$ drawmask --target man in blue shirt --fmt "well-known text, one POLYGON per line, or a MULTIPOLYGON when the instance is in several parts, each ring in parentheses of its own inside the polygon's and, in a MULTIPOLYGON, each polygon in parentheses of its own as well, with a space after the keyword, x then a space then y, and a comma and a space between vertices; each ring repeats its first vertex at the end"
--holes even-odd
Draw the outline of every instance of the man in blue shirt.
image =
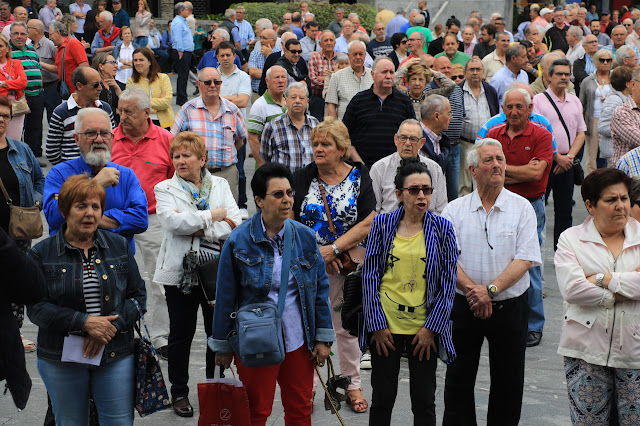
POLYGON ((147 199, 138 179, 132 169, 110 162, 113 137, 110 116, 100 108, 84 108, 77 113, 74 137, 81 153, 81 157, 58 164, 51 169, 46 178, 44 192, 44 211, 49 227, 49 232, 52 236, 60 230, 65 221, 58 208, 58 194, 61 187, 69 176, 82 174, 86 174, 100 183, 105 190, 106 196, 105 210, 99 224, 100 228, 121 235, 127 239, 131 248, 135 253, 134 235, 146 231, 148 226, 148 216, 147 199))
MULTIPOLYGON (((209 67, 217 68, 219 64, 216 53, 216 50, 220 43, 224 41, 230 41, 229 33, 223 28, 219 28, 214 31, 212 38, 212 47, 210 51, 206 52, 202 58, 197 66, 197 70, 201 70, 202 68, 209 67)), ((242 63, 239 57, 242 53, 235 48, 235 56, 234 63, 238 69, 242 69, 242 63)))
POLYGON ((236 9, 236 17, 234 22, 238 29, 239 33, 240 50, 241 50, 246 60, 248 61, 250 52, 249 51, 250 46, 254 45, 256 41, 254 32, 252 26, 249 22, 245 20, 246 12, 244 7, 238 6, 236 9))
POLYGON ((112 0, 113 7, 114 11, 113 16, 113 23, 116 27, 121 28, 124 26, 130 26, 130 17, 126 11, 122 7, 121 0, 112 0))
POLYGON ((173 48, 177 51, 178 59, 175 65, 175 68, 178 75, 177 84, 177 95, 176 104, 180 106, 187 102, 187 86, 194 47, 193 35, 187 23, 186 18, 192 13, 192 7, 189 3, 178 2, 174 8, 176 15, 172 22, 171 29, 171 36, 173 43, 173 48))

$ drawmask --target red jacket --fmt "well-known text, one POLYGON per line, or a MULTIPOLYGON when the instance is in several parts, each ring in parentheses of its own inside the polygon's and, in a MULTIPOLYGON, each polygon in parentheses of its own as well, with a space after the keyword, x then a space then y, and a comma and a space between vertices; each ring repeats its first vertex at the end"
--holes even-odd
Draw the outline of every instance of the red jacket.
POLYGON ((24 95, 24 90, 27 85, 27 78, 21 61, 9 58, 5 66, 3 71, 0 71, 0 81, 5 81, 8 87, 0 87, 0 95, 8 96, 10 91, 15 91, 15 96, 17 100, 24 95))

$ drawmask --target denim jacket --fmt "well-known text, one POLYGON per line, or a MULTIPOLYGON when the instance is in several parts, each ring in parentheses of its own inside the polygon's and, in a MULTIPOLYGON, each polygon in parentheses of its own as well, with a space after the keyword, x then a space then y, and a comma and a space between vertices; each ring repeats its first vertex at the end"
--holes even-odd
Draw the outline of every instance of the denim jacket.
POLYGON ((37 201, 42 207, 45 178, 43 173, 36 158, 29 147, 25 143, 7 138, 9 148, 7 156, 9 161, 13 168, 18 180, 20 188, 20 206, 25 207, 32 207, 37 201))
MULTIPOLYGON (((82 256, 79 250, 69 245, 64 238, 65 224, 60 232, 40 242, 31 249, 30 256, 42 270, 46 279, 47 292, 44 300, 28 307, 27 312, 32 322, 39 326, 37 346, 37 357, 53 361, 60 361, 65 337, 70 334, 85 336, 84 325, 87 318, 83 288, 83 273, 82 256)), ((139 313, 132 299, 137 299, 144 312, 146 304, 146 295, 145 284, 139 273, 132 250, 124 237, 98 228, 94 244, 97 249, 95 264, 96 275, 101 279, 101 315, 119 315, 112 323, 118 332, 106 346, 102 357, 101 364, 132 354, 134 347, 134 338, 133 325, 139 318, 139 313)))
MULTIPOLYGON (((213 322, 213 335, 209 339, 209 345, 214 352, 228 353, 233 351, 227 339, 230 332, 235 329, 235 323, 231 315, 237 308, 248 304, 266 302, 271 288, 271 279, 274 259, 272 246, 264 234, 261 222, 261 213, 257 212, 251 219, 235 229, 225 243, 221 254, 217 280, 216 303, 213 322)), ((311 352, 316 342, 333 342, 335 338, 328 299, 329 291, 329 284, 324 262, 317 245, 315 235, 311 229, 297 222, 289 221, 293 227, 293 240, 290 268, 298 285, 305 338, 308 347, 311 352)))

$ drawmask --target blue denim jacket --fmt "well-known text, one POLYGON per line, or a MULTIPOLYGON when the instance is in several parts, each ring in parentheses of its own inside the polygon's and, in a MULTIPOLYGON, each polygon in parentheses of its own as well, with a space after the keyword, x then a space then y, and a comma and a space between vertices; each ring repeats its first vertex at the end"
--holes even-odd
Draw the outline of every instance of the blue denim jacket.
MULTIPOLYGON (((47 293, 44 300, 28 307, 27 312, 32 322, 39 326, 37 346, 37 357, 60 362, 63 347, 64 337, 70 334, 85 336, 84 325, 87 318, 83 288, 83 273, 82 256, 79 250, 69 245, 64 238, 65 224, 60 232, 40 242, 31 249, 30 256, 43 271, 47 287, 47 293)), ((95 264, 96 273, 101 280, 101 315, 119 315, 112 323, 117 329, 116 335, 106 346, 102 357, 101 364, 132 354, 134 347, 134 338, 133 325, 139 318, 138 310, 131 299, 136 299, 144 310, 146 306, 146 295, 145 284, 139 273, 132 250, 124 237, 98 228, 94 244, 97 249, 95 264)))
MULTIPOLYGON (((209 339, 209 345, 214 352, 229 353, 233 351, 227 337, 231 331, 235 329, 235 322, 231 315, 238 308, 248 304, 266 302, 271 288, 273 263, 273 247, 264 234, 261 222, 261 213, 257 212, 251 219, 235 229, 225 243, 221 254, 217 280, 216 301, 213 323, 213 335, 209 339)), ((292 221, 294 238, 291 259, 291 269, 299 288, 303 324, 307 346, 311 352, 316 342, 334 342, 335 338, 328 299, 329 291, 329 284, 324 262, 316 242, 315 235, 311 229, 297 222, 292 221)))
POLYGON ((31 150, 25 143, 7 138, 9 148, 7 156, 9 161, 13 168, 19 182, 20 198, 20 206, 25 207, 30 207, 34 205, 36 201, 43 205, 43 197, 45 178, 43 173, 36 158, 31 150))

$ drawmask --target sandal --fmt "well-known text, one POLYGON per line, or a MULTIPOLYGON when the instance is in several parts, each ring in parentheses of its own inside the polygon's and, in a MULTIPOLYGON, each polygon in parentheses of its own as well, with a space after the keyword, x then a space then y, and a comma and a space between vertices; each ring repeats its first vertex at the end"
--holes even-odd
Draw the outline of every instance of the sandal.
POLYGON ((27 339, 21 335, 21 338, 23 346, 25 353, 35 352, 36 348, 36 344, 32 341, 27 339))
POLYGON ((362 394, 363 388, 357 389, 350 389, 345 391, 345 395, 347 396, 347 402, 355 413, 365 413, 368 408, 368 404, 366 400, 362 394))

